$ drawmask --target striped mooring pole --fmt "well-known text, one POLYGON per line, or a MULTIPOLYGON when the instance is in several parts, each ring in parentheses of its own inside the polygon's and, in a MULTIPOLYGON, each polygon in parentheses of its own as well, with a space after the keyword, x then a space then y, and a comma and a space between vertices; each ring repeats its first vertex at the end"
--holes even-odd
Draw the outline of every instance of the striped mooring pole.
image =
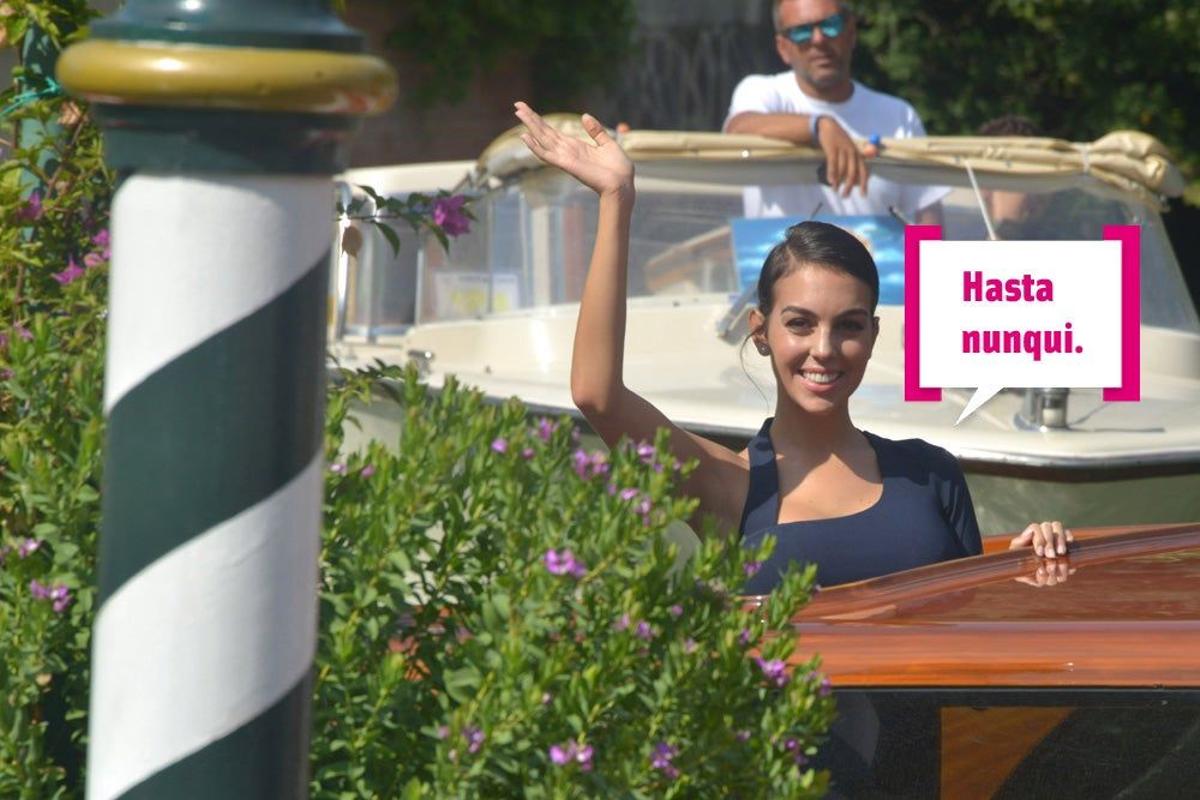
POLYGON ((328 257, 334 210, 331 177, 340 170, 359 115, 385 109, 395 95, 395 75, 385 63, 363 53, 363 39, 333 16, 324 0, 129 0, 120 12, 93 25, 90 38, 65 50, 58 64, 58 79, 70 92, 88 99, 105 132, 106 159, 122 178, 111 208, 112 265, 104 403, 108 421, 101 534, 99 603, 93 637, 87 778, 87 798, 293 798, 306 796, 311 683, 316 634, 328 257))

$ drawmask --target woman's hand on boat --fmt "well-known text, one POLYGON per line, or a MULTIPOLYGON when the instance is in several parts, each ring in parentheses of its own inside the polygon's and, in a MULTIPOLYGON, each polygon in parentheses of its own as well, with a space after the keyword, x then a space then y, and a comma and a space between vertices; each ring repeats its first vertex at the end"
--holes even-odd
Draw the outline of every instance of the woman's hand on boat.
POLYGON ((617 143, 594 117, 585 114, 580 118, 584 129, 592 139, 594 144, 563 134, 546 123, 544 119, 525 103, 518 101, 515 105, 516 115, 526 127, 526 132, 521 134, 521 139, 539 159, 568 173, 600 195, 617 194, 628 194, 632 191, 634 170, 632 163, 617 143))
POLYGON ((1065 555, 1074 538, 1070 530, 1065 528, 1059 520, 1036 523, 1032 523, 1010 541, 1010 549, 1032 546, 1037 555, 1052 559, 1060 555, 1065 555))

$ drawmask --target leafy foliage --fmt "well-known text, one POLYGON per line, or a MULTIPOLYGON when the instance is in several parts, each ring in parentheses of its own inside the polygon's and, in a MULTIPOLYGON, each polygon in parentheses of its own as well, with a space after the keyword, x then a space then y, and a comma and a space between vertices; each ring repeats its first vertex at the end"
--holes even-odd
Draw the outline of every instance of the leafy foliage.
POLYGON ((631 47, 635 4, 630 0, 406 0, 399 26, 388 36, 388 43, 410 54, 429 71, 413 98, 419 105, 462 101, 472 80, 504 59, 527 57, 534 82, 535 104, 559 107, 587 88, 602 86, 631 47))
POLYGON ((781 628, 805 599, 814 573, 793 573, 760 609, 744 609, 733 594, 758 556, 712 536, 695 557, 682 563, 660 533, 669 520, 688 516, 695 502, 675 498, 676 483, 686 472, 663 447, 625 445, 606 457, 577 449, 567 420, 529 423, 519 402, 487 406, 480 394, 451 383, 429 396, 414 372, 383 368, 346 376, 328 406, 328 457, 336 460, 342 428, 353 403, 388 390, 401 405, 403 433, 393 453, 379 444, 332 467, 328 479, 313 764, 313 797, 550 797, 807 796, 822 790, 824 781, 803 765, 830 719, 831 703, 812 662, 798 666, 791 679, 777 673, 794 646, 791 637, 763 638, 767 630, 781 628))
MULTIPOLYGON (((106 228, 112 181, 103 164, 98 130, 72 101, 35 87, 36 79, 20 64, 15 76, 23 81, 1 97, 11 148, 0 174, 0 428, 0 796, 33 799, 81 794, 80 772, 86 733, 89 640, 93 611, 101 461, 103 341, 108 252, 106 228)), ((89 14, 82 4, 14 3, 3 28, 10 40, 25 34, 35 22, 54 42, 83 23, 89 14)))
MULTIPOLYGON (((476 219, 467 205, 471 199, 464 195, 454 195, 442 189, 433 195, 413 192, 402 198, 381 195, 371 186, 357 185, 365 196, 355 197, 348 205, 336 202, 336 213, 340 219, 359 221, 372 226, 382 234, 395 254, 399 251, 400 241, 393 220, 406 222, 415 232, 426 231, 435 237, 444 249, 449 250, 449 238, 468 232, 470 223, 476 219), (368 198, 375 210, 365 214, 368 198)), ((362 245, 361 234, 356 227, 350 226, 343 233, 342 246, 354 255, 362 245)))
POLYGON ((1171 148, 1176 158, 1196 177, 1200 168, 1200 61, 1195 57, 1197 36, 1200 32, 1200 6, 1191 0, 1111 0, 1101 3, 1088 0, 990 0, 976 3, 918 0, 864 0, 854 5, 861 18, 856 74, 869 84, 898 94, 918 107, 929 130, 947 134, 971 133, 985 121, 1011 112, 1028 116, 1051 136, 1088 141, 1115 129, 1130 128, 1151 132, 1171 148))

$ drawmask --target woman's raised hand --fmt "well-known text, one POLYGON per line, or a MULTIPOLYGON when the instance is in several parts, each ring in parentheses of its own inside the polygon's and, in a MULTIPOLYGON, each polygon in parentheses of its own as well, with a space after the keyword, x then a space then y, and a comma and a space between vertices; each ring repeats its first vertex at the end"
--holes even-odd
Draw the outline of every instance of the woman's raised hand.
POLYGON ((521 134, 521 139, 539 159, 568 173, 600 195, 631 193, 633 186, 633 164, 618 145, 595 118, 585 114, 581 118, 582 125, 595 144, 590 144, 570 136, 564 135, 546 123, 544 119, 526 104, 519 101, 515 103, 516 115, 526 127, 526 132, 521 134))

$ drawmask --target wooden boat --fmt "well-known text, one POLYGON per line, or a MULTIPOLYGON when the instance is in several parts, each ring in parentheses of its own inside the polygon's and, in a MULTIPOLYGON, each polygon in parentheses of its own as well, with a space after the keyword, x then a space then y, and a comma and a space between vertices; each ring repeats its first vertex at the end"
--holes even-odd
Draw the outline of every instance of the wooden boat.
POLYGON ((881 797, 1004 798, 1170 798, 1191 796, 1200 755, 1200 593, 1200 525, 1078 530, 1076 546, 1056 568, 1027 550, 1001 551, 1002 541, 991 544, 990 553, 820 591, 783 634, 799 637, 793 663, 802 664, 816 651, 838 696, 841 721, 835 726, 827 757, 845 795, 881 797))

